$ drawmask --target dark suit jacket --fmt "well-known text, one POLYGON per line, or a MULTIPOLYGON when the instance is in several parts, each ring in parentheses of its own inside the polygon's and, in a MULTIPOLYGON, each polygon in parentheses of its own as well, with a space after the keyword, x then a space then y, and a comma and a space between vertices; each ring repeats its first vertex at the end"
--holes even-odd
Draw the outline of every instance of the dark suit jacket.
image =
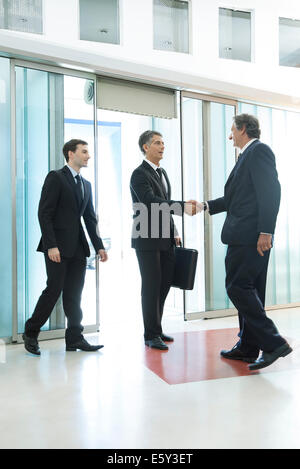
POLYGON ((130 187, 133 204, 134 213, 133 218, 133 233, 142 228, 136 221, 137 217, 141 218, 141 212, 138 205, 142 203, 147 211, 147 230, 146 237, 132 237, 132 247, 141 250, 167 250, 175 243, 174 236, 178 234, 171 214, 182 216, 184 211, 184 202, 171 200, 171 188, 167 173, 163 170, 163 174, 167 184, 167 194, 163 189, 159 177, 151 166, 147 162, 143 161, 141 165, 133 171, 130 182, 130 187), (165 211, 163 210, 159 213, 157 234, 155 236, 151 230, 155 224, 154 216, 151 216, 151 206, 160 207, 162 210, 165 206, 165 211), (169 229, 170 236, 165 238, 164 228, 169 229))
POLYGON ((77 199, 75 190, 76 184, 70 171, 66 166, 59 170, 49 172, 45 180, 42 190, 38 211, 38 215, 42 236, 37 250, 43 252, 47 252, 49 248, 57 247, 63 257, 72 257, 77 249, 79 239, 81 239, 86 256, 90 256, 90 250, 81 222, 81 217, 83 217, 88 234, 96 252, 100 249, 104 249, 102 241, 97 232, 97 220, 94 209, 92 199, 91 184, 82 177, 82 181, 84 186, 84 199, 80 207, 77 199))
POLYGON ((232 171, 226 183, 223 197, 214 200, 208 201, 209 207, 209 211, 211 215, 226 211, 227 215, 223 227, 221 237, 223 243, 229 245, 256 245, 260 232, 274 234, 277 216, 279 210, 281 189, 276 169, 275 158, 271 148, 256 139, 242 154, 232 171))

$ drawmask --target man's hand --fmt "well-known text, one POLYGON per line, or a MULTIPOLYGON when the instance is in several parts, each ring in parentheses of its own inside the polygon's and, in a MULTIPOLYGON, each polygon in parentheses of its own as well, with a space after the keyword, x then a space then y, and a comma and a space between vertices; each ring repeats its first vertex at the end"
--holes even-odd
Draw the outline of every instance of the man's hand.
POLYGON ((59 263, 61 262, 61 258, 59 249, 56 247, 54 248, 52 248, 48 249, 48 256, 51 261, 59 263))
POLYGON ((108 260, 108 256, 106 250, 104 249, 100 249, 98 252, 98 256, 100 257, 100 261, 102 262, 106 262, 108 260))
POLYGON ((181 240, 180 236, 175 236, 175 243, 177 247, 181 245, 181 240))
POLYGON ((260 234, 257 243, 257 250, 260 255, 260 256, 264 256, 264 251, 267 251, 271 249, 272 247, 272 235, 270 234, 260 234))
POLYGON ((185 201, 184 210, 184 211, 187 215, 192 216, 202 211, 204 207, 203 204, 203 203, 198 202, 195 200, 190 200, 186 202, 185 201))
POLYGON ((204 209, 204 204, 201 202, 196 202, 196 213, 202 212, 204 209))

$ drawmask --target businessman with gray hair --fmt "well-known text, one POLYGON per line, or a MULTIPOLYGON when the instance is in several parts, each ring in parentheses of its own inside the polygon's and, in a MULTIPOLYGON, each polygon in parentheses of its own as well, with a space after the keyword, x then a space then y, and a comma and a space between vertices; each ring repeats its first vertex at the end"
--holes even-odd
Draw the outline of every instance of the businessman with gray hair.
POLYGON ((272 247, 277 215, 279 210, 281 190, 276 168, 275 157, 270 147, 260 141, 260 132, 259 123, 256 117, 246 114, 241 114, 234 117, 229 139, 233 141, 233 145, 240 149, 239 157, 226 183, 223 196, 217 199, 209 201, 200 208, 207 208, 210 215, 226 211, 226 216, 221 235, 222 242, 228 246, 225 262, 226 270, 226 286, 227 294, 238 311, 240 328, 238 343, 230 350, 221 350, 221 356, 228 359, 240 360, 250 363, 249 370, 257 370, 270 365, 279 358, 288 355, 292 350, 286 340, 281 336, 272 320, 268 318, 264 309, 267 272, 270 252, 272 247))
POLYGON ((159 166, 163 157, 165 148, 163 137, 160 132, 148 130, 139 137, 139 147, 145 158, 140 166, 133 171, 130 182, 130 187, 133 204, 134 213, 133 217, 132 246, 136 251, 142 282, 142 307, 144 327, 144 338, 146 346, 161 350, 169 350, 165 342, 172 342, 173 338, 163 333, 161 325, 165 301, 170 289, 173 277, 175 262, 175 253, 174 248, 180 241, 173 219, 173 214, 181 216, 185 213, 189 215, 195 214, 197 210, 196 201, 175 201, 171 199, 171 185, 166 171, 159 166))

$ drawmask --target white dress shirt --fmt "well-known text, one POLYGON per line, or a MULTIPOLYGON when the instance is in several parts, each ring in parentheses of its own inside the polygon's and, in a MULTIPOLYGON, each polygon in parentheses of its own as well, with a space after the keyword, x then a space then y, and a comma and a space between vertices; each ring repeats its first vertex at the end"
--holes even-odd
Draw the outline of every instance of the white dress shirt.
POLYGON ((249 140, 240 151, 239 156, 249 147, 252 143, 253 142, 256 140, 259 140, 256 138, 252 138, 254 139, 249 140))
MULTIPOLYGON (((76 177, 78 175, 80 176, 80 180, 81 178, 80 173, 79 173, 67 164, 66 166, 67 166, 71 173, 74 179, 75 184, 77 184, 78 183, 76 177)), ((84 199, 84 186, 82 180, 81 181, 81 188, 83 196, 84 199)))

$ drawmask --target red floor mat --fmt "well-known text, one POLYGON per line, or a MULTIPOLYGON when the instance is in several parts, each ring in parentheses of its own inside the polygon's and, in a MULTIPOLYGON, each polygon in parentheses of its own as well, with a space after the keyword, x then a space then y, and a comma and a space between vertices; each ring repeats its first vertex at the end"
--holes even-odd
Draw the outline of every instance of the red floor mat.
POLYGON ((249 371, 246 363, 239 361, 225 359, 220 357, 220 350, 225 349, 231 349, 233 345, 237 342, 237 337, 238 329, 215 329, 217 330, 195 331, 171 334, 175 340, 173 343, 168 343, 169 351, 161 351, 145 347, 145 363, 148 368, 169 384, 178 384, 205 380, 218 379, 240 376, 246 376, 261 373, 289 370, 289 369, 300 368, 300 364, 299 357, 295 357, 295 346, 289 341, 294 350, 291 354, 284 358, 278 359, 275 363, 264 369, 254 372, 249 371))

